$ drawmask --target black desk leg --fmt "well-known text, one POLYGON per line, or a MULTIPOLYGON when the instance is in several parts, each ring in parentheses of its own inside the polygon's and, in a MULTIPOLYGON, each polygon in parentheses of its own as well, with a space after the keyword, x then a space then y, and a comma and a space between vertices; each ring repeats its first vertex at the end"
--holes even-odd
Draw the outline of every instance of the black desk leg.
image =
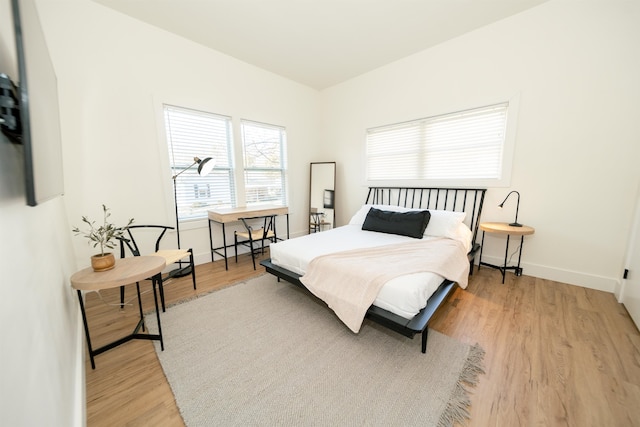
POLYGON ((92 369, 95 369, 95 363, 93 355, 93 350, 90 337, 88 326, 87 318, 81 290, 77 290, 81 311, 87 343, 92 369))
POLYGON ((211 224, 213 222, 210 218, 208 221, 210 242, 211 258, 212 262, 214 262, 214 253, 224 257, 225 265, 225 270, 228 270, 227 250, 226 239, 226 230, 224 222, 219 223, 222 229, 223 243, 223 247, 224 251, 223 254, 216 251, 222 248, 214 248, 214 242, 213 229, 211 224))
POLYGON ((228 268, 227 251, 226 238, 225 224, 224 222, 220 225, 222 225, 223 243, 224 249, 225 269, 226 270, 228 270, 228 268))
POLYGON ((209 218, 208 222, 209 232, 210 243, 211 259, 212 264, 214 261, 214 254, 213 239, 211 222, 212 222, 209 218))

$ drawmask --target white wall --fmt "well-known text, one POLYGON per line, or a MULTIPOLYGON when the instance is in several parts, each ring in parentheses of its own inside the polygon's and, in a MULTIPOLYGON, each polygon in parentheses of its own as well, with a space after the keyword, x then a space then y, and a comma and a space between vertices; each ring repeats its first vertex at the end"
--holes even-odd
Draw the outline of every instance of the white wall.
MULTIPOLYGON (((0 133, 0 341, 0 426, 34 426, 38 425, 79 426, 84 422, 84 391, 82 329, 77 298, 70 287, 69 278, 76 268, 66 212, 61 196, 34 207, 27 207, 25 196, 23 153, 21 147, 12 144, 0 133)), ((9 0, 0 0, 0 70, 17 80, 17 69, 9 0)), ((32 129, 37 128, 38 123, 32 123, 32 129)))
MULTIPOLYGON (((162 104, 167 103, 232 116, 236 139, 240 136, 239 122, 241 118, 284 126, 287 130, 290 182, 291 233, 301 233, 309 227, 304 219, 308 204, 308 163, 313 160, 319 128, 319 99, 318 92, 138 21, 88 0, 68 0, 63 2, 43 2, 42 9, 47 18, 50 44, 59 79, 61 103, 61 121, 67 132, 65 143, 66 202, 71 224, 78 225, 83 214, 97 219, 103 202, 111 209, 113 221, 123 223, 132 216, 138 224, 157 223, 175 225, 172 182, 162 119, 162 104)), ((210 261, 207 221, 181 225, 181 242, 183 247, 193 247, 197 263, 210 261)), ((73 238, 79 265, 87 265, 92 251, 81 238, 73 238)), ((216 246, 221 243, 220 231, 217 227, 216 246)), ((168 245, 175 245, 175 236, 166 239, 168 245)))
MULTIPOLYGON (((1 324, 3 341, 0 388, 2 425, 72 425, 81 423, 83 350, 77 302, 67 283, 71 272, 87 264, 92 251, 81 238, 71 237, 70 229, 84 215, 99 216, 101 203, 109 205, 118 223, 134 216, 138 223, 173 223, 171 182, 159 108, 165 102, 233 116, 237 134, 240 117, 286 126, 288 132, 292 234, 307 232, 309 161, 337 161, 338 223, 344 224, 364 199, 362 154, 365 128, 496 102, 520 92, 518 133, 511 187, 489 189, 483 220, 512 220, 512 211, 499 212, 496 206, 511 188, 522 192, 519 220, 538 229, 535 235, 527 239, 524 250, 524 273, 611 291, 619 281, 640 173, 634 165, 640 155, 638 110, 640 66, 637 51, 639 12, 636 2, 574 2, 555 0, 322 92, 318 92, 136 21, 88 0, 66 0, 38 3, 59 81, 66 195, 31 209, 24 205, 19 154, 13 146, 0 139, 0 225, 2 229, 1 324)), ((200 262, 208 260, 207 224, 201 221, 181 236, 186 245, 194 247, 200 262)), ((0 60, 13 48, 7 40, 8 0, 0 0, 0 60)), ((502 256, 501 242, 487 243, 486 253, 495 260, 502 256)))
MULTIPOLYGON (((21 150, 0 137, 0 211, 2 272, 0 306, 0 323, 3 345, 0 355, 0 425, 82 425, 84 421, 84 343, 77 298, 68 284, 71 273, 88 265, 93 250, 81 237, 72 237, 71 225, 79 225, 82 214, 99 219, 103 202, 110 207, 117 224, 135 216, 138 223, 173 223, 173 195, 160 107, 165 102, 233 116, 237 136, 241 117, 287 127, 291 186, 289 190, 293 233, 307 232, 307 220, 309 162, 318 158, 319 92, 143 24, 87 0, 37 1, 40 14, 58 78, 64 166, 65 195, 32 208, 25 206, 21 150)), ((0 66, 17 77, 9 0, 0 0, 0 66)), ((185 246, 193 246, 201 263, 209 260, 208 224, 203 220, 180 235, 185 246)))
MULTIPOLYGON (((537 229, 535 235, 526 238, 523 253, 524 274, 611 291, 619 284, 640 172, 637 163, 640 158, 638 103, 640 99, 640 57, 637 53, 640 36, 640 9, 637 1, 581 2, 555 0, 376 70, 323 92, 323 138, 339 164, 337 190, 340 207, 338 221, 344 223, 364 200, 364 130, 369 127, 414 119, 507 100, 514 94, 520 93, 519 117, 511 186, 507 188, 490 188, 487 195, 482 221, 513 221, 516 200, 511 198, 502 211, 496 207, 511 189, 522 194, 518 220, 537 229)), ((485 252, 489 261, 500 262, 504 256, 504 239, 487 238, 485 252)))

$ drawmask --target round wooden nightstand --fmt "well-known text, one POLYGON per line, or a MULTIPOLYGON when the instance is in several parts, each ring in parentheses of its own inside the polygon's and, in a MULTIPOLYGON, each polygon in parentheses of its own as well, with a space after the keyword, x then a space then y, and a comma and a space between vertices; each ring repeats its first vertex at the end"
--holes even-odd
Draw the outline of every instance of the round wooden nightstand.
POLYGON ((523 225, 519 227, 510 225, 508 223, 492 222, 480 223, 480 228, 483 232, 480 252, 479 267, 479 270, 482 265, 495 268, 501 271, 503 284, 505 280, 505 275, 507 270, 514 270, 516 276, 522 276, 522 269, 520 265, 524 239, 524 235, 531 235, 535 233, 535 229, 529 226, 523 225), (506 235, 507 236, 506 243, 504 264, 500 266, 482 262, 482 254, 484 247, 484 242, 485 232, 490 233, 506 235), (511 235, 521 237, 517 266, 507 266, 509 247, 509 239, 511 235))

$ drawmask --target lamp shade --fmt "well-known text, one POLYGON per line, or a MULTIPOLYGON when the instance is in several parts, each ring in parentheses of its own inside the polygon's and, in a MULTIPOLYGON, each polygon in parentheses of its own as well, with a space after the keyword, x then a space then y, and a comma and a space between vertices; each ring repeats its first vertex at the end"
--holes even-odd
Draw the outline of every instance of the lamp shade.
POLYGON ((208 157, 202 160, 195 158, 197 163, 198 163, 198 174, 201 176, 205 176, 209 174, 213 169, 215 165, 215 161, 212 157, 208 157))

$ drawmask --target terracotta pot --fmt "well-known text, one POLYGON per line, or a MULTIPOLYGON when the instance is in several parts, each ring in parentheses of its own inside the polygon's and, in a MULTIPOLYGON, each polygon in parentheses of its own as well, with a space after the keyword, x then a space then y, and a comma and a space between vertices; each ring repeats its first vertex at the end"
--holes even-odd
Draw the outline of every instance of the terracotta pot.
POLYGON ((99 254, 91 256, 91 266, 95 272, 99 272, 109 270, 115 267, 115 258, 113 253, 106 253, 103 255, 99 254))

